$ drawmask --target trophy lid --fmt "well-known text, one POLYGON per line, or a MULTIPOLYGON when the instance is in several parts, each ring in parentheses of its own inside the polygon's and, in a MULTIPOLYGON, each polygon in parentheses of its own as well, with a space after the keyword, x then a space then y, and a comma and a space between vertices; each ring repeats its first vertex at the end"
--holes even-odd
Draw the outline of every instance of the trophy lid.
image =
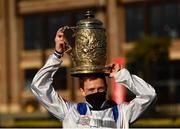
POLYGON ((85 15, 85 19, 80 20, 77 24, 77 28, 81 28, 79 29, 83 28, 98 29, 104 29, 103 24, 100 20, 96 19, 94 13, 91 11, 87 11, 85 15))

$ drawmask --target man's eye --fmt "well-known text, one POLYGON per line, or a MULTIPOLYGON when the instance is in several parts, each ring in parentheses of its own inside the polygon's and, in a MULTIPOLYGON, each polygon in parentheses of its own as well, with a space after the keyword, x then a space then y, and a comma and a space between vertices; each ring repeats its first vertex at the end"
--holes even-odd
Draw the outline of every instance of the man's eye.
POLYGON ((97 91, 102 92, 104 91, 104 88, 102 88, 97 91))
POLYGON ((92 93, 93 91, 94 93, 94 89, 89 89, 88 92, 92 93))

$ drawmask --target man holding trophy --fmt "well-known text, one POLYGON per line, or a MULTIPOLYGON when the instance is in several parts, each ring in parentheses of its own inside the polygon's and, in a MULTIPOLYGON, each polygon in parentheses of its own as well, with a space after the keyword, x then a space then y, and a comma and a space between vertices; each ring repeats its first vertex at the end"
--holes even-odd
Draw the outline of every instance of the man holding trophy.
POLYGON ((32 82, 31 89, 34 94, 47 110, 60 120, 63 124, 63 128, 129 128, 129 124, 136 120, 154 101, 156 97, 156 94, 154 88, 136 75, 131 75, 127 69, 123 68, 118 64, 114 64, 105 66, 106 60, 106 48, 105 37, 104 32, 105 30, 102 25, 98 20, 94 18, 92 14, 88 13, 86 19, 81 20, 76 28, 75 43, 72 49, 71 55, 74 63, 74 67, 72 69, 72 76, 79 77, 80 79, 80 90, 84 98, 85 96, 85 102, 78 103, 74 103, 69 101, 64 100, 54 89, 52 85, 53 80, 53 76, 58 69, 60 64, 63 62, 61 58, 66 51, 69 47, 65 39, 64 34, 65 29, 61 28, 57 31, 55 39, 55 52, 50 56, 45 64, 38 72, 35 76, 32 82), (117 83, 122 84, 136 95, 136 97, 128 103, 125 102, 119 105, 113 101, 107 99, 107 89, 106 76, 113 77, 117 83))

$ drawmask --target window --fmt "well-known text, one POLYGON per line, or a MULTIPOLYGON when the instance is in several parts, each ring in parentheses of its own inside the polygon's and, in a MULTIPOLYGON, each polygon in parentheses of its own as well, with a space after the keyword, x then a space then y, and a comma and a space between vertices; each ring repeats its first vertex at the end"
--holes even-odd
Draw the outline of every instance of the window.
POLYGON ((60 27, 68 25, 69 26, 75 26, 77 22, 78 21, 83 18, 83 14, 82 13, 74 12, 67 12, 65 13, 56 14, 50 15, 38 15, 32 16, 34 15, 26 16, 24 18, 24 23, 25 41, 25 50, 46 49, 49 48, 54 48, 54 39, 56 32, 60 27))
POLYGON ((24 19, 24 33, 25 31, 24 36, 25 34, 24 41, 25 39, 24 49, 27 50, 41 49, 42 47, 41 40, 42 42, 43 37, 42 33, 43 29, 43 23, 42 25, 43 19, 41 16, 25 16, 24 19))
POLYGON ((152 84, 156 90, 158 97, 157 103, 159 104, 163 104, 178 103, 180 99, 179 90, 177 89, 180 89, 180 84, 179 77, 180 71, 179 64, 180 66, 180 61, 170 61, 169 63, 161 65, 156 65, 152 71, 154 76, 153 75, 152 84))
POLYGON ((145 35, 144 34, 144 7, 142 6, 128 6, 126 7, 125 8, 125 12, 126 28, 126 41, 128 42, 133 41, 140 37, 141 36, 145 35))
POLYGON ((172 38, 179 38, 180 36, 180 5, 178 4, 168 4, 166 5, 156 5, 151 7, 150 10, 150 19, 151 19, 150 23, 151 34, 157 36, 166 36, 172 38))
POLYGON ((178 3, 174 4, 168 4, 154 5, 154 4, 147 6, 126 6, 125 9, 126 29, 126 41, 129 42, 134 41, 140 37, 141 36, 143 36, 145 31, 147 31, 146 33, 156 36, 164 36, 172 38, 180 38, 180 4, 178 3))

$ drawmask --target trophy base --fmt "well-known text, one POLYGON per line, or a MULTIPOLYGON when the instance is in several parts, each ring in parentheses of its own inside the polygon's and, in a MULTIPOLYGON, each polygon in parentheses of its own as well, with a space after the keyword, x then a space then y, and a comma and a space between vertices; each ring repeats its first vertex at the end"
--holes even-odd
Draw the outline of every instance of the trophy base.
POLYGON ((84 66, 80 67, 76 67, 71 69, 71 76, 76 77, 89 76, 96 75, 109 76, 109 72, 107 71, 106 67, 98 66, 84 66))

